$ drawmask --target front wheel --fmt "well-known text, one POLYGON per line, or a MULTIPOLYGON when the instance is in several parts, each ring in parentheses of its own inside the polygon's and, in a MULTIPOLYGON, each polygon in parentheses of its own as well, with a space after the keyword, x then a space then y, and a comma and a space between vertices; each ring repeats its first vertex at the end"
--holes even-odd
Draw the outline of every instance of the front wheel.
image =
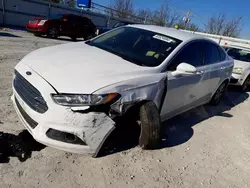
POLYGON ((76 41, 78 39, 75 37, 70 37, 72 41, 76 41))
POLYGON ((215 106, 219 104, 225 93, 226 92, 227 84, 226 82, 223 82, 219 87, 215 93, 214 94, 210 102, 211 105, 215 106))
POLYGON ((141 127, 141 131, 139 139, 139 146, 143 149, 154 149, 158 147, 159 147, 160 142, 161 138, 161 123, 160 114, 158 109, 156 105, 152 102, 147 102, 142 105, 141 106, 139 110, 139 123, 141 127))
POLYGON ((250 84, 250 74, 245 80, 242 86, 241 87, 241 91, 244 92, 246 91, 250 84))
POLYGON ((51 38, 56 39, 58 36, 58 30, 55 28, 49 28, 47 35, 50 39, 51 38))

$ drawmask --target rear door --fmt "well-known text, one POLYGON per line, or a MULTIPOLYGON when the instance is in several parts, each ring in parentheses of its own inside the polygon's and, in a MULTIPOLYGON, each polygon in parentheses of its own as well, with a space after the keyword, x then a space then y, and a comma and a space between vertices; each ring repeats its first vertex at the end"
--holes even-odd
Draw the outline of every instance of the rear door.
POLYGON ((170 63, 167 68, 168 72, 168 84, 167 88, 168 88, 166 96, 162 106, 161 115, 162 119, 164 120, 178 114, 202 103, 208 99, 208 88, 209 73, 206 69, 206 67, 204 64, 203 41, 195 41, 185 46, 174 58, 170 63), (171 72, 174 72, 179 64, 184 62, 193 65, 198 69, 196 74, 174 76, 171 72))
POLYGON ((228 70, 227 62, 225 61, 226 55, 224 54, 223 56, 223 52, 220 52, 220 47, 213 43, 208 41, 205 41, 205 63, 207 66, 210 73, 210 78, 208 87, 209 87, 210 94, 213 94, 217 89, 222 82, 227 78, 228 70))

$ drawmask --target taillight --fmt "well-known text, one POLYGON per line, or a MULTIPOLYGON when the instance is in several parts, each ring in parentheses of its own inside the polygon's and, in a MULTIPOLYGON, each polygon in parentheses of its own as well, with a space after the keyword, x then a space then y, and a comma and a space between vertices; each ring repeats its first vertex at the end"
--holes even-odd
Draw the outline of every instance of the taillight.
POLYGON ((37 20, 31 20, 30 19, 29 24, 35 24, 39 21, 37 20))

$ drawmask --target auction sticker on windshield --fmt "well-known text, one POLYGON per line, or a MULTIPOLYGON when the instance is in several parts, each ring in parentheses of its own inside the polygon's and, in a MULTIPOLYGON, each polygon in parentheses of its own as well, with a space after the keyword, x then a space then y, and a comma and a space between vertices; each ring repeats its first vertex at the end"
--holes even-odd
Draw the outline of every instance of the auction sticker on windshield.
POLYGON ((154 35, 153 38, 164 41, 170 43, 176 42, 175 41, 168 37, 160 35, 154 35))

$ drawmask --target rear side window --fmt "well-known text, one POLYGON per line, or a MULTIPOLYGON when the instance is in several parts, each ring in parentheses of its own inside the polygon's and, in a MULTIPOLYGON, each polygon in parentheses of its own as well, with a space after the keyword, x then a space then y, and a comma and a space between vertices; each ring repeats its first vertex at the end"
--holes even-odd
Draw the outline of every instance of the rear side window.
POLYGON ((206 42, 205 45, 205 60, 206 64, 213 64, 221 61, 220 53, 219 52, 218 47, 214 44, 206 42))
POLYGON ((223 61, 226 59, 226 54, 222 48, 220 47, 218 47, 218 48, 220 55, 220 60, 223 61))
POLYGON ((168 68, 169 71, 175 71, 177 67, 180 63, 187 63, 196 67, 202 66, 203 64, 203 43, 201 42, 194 42, 184 47, 184 48, 173 60, 170 64, 168 68))

